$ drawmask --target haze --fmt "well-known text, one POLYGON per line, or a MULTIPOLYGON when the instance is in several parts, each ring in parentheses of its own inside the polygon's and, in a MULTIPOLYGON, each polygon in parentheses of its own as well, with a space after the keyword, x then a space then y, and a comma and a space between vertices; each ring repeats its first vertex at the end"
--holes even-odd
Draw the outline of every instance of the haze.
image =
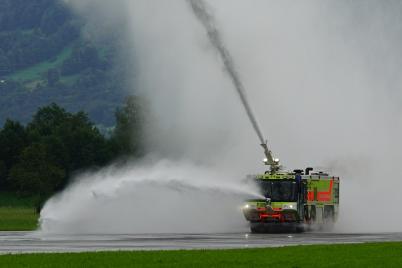
MULTIPOLYGON (((400 141, 402 127, 400 77, 402 59, 401 22, 402 3, 398 1, 348 1, 221 0, 208 2, 245 87, 248 97, 274 152, 288 169, 313 166, 328 170, 341 177, 341 217, 336 227, 338 231, 401 231, 402 217, 400 211, 402 182, 398 175, 398 166, 402 159, 400 141)), ((184 224, 180 216, 183 210, 192 211, 185 204, 192 196, 186 189, 174 201, 165 201, 165 221, 170 223, 163 231, 167 232, 196 231, 200 232, 231 231, 244 228, 245 222, 232 208, 240 205, 245 193, 256 194, 254 189, 246 189, 239 195, 240 181, 246 174, 264 172, 262 151, 256 136, 217 54, 211 46, 204 29, 194 16, 184 0, 121 0, 116 2, 88 0, 67 1, 88 23, 87 32, 95 36, 106 35, 115 30, 123 31, 127 49, 122 57, 137 64, 130 75, 133 93, 144 96, 149 100, 152 123, 148 130, 148 140, 152 158, 147 164, 125 167, 123 171, 84 174, 85 187, 75 184, 47 204, 42 212, 42 219, 57 216, 53 228, 59 232, 76 230, 75 224, 80 221, 80 231, 85 232, 98 225, 97 231, 113 231, 144 232, 161 229, 152 219, 144 222, 144 217, 151 215, 148 210, 136 210, 139 214, 130 214, 139 202, 145 202, 152 208, 152 199, 171 200, 171 188, 149 187, 141 191, 136 186, 125 188, 123 195, 113 195, 106 206, 100 201, 77 202, 83 196, 89 196, 102 180, 107 181, 108 189, 126 177, 139 182, 150 173, 159 175, 150 180, 178 180, 193 186, 195 181, 203 181, 194 204, 197 212, 188 212, 184 224), (230 189, 234 194, 211 194, 205 185, 212 185, 221 192, 230 189), (207 209, 215 204, 222 204, 209 215, 207 209), (144 224, 127 227, 127 222, 139 222, 144 224), (225 228, 225 219, 231 219, 230 227, 225 228), (169 163, 175 168, 164 168, 163 163, 169 163), (200 210, 205 216, 200 218, 195 216, 200 210), (219 224, 207 225, 215 219, 219 224), (91 217, 84 216, 90 211, 91 217)))

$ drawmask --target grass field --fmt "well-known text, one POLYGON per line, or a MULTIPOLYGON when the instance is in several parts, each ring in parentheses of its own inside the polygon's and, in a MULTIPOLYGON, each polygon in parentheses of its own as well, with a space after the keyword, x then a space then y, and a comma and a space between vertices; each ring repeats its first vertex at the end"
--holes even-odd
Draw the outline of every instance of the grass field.
POLYGON ((307 246, 261 249, 193 251, 164 251, 142 252, 114 252, 59 254, 6 255, 0 257, 0 267, 209 267, 294 267, 402 267, 402 243, 381 243, 372 244, 313 246, 307 246))
POLYGON ((38 216, 36 213, 34 208, 18 208, 14 207, 10 208, 4 207, 0 207, 0 231, 28 231, 37 229, 38 216))
POLYGON ((16 196, 15 194, 9 193, 0 192, 0 231, 28 231, 36 229, 38 220, 38 216, 35 209, 33 204, 37 203, 37 198, 33 197, 26 197, 24 198, 16 196))

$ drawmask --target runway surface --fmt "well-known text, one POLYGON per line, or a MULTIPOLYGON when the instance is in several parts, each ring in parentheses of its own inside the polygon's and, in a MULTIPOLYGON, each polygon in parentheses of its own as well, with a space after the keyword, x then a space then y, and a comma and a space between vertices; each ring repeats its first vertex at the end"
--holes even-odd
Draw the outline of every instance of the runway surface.
POLYGON ((402 241, 402 233, 352 234, 328 233, 279 234, 251 234, 243 233, 221 234, 160 234, 138 235, 45 235, 33 232, 0 232, 0 254, 15 253, 52 252, 78 252, 101 251, 128 250, 162 250, 185 249, 215 249, 248 248, 275 247, 283 246, 323 244, 376 242, 389 241, 402 241))

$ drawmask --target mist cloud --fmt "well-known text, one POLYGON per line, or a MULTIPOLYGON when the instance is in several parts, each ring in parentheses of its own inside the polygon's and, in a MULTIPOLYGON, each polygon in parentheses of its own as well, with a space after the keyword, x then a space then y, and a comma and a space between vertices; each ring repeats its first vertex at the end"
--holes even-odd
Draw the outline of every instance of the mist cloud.
MULTIPOLYGON (((402 183, 398 175, 398 168, 402 160, 400 138, 402 133, 400 76, 402 60, 400 25, 402 18, 398 11, 402 6, 399 1, 329 1, 307 0, 303 1, 271 0, 239 1, 221 0, 208 2, 214 13, 226 44, 231 52, 252 104, 275 153, 289 169, 314 165, 328 169, 341 177, 341 218, 337 228, 342 231, 401 231, 402 221, 399 206, 402 202, 402 183)), ((148 133, 150 149, 162 157, 180 162, 184 159, 213 169, 244 174, 262 172, 262 151, 238 99, 216 53, 210 45, 203 27, 197 22, 184 0, 123 0, 117 1, 73 0, 68 3, 90 23, 109 22, 106 31, 123 24, 127 41, 132 53, 131 58, 137 64, 135 76, 132 80, 133 93, 145 96, 150 102, 153 124, 148 133)), ((224 180, 230 180, 230 176, 219 176, 224 180)))

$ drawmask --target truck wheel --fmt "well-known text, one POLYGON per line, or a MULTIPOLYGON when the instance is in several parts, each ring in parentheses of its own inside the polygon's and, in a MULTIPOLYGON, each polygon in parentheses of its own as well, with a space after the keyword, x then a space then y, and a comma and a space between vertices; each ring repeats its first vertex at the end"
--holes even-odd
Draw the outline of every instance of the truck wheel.
POLYGON ((324 209, 324 228, 329 231, 333 229, 335 221, 334 212, 334 211, 333 207, 329 206, 325 206, 324 209))
POLYGON ((250 225, 250 229, 251 233, 263 233, 263 228, 260 224, 256 223, 251 223, 250 225))
POLYGON ((250 227, 251 234, 252 233, 259 233, 259 229, 255 227, 250 227))
POLYGON ((303 211, 304 216, 304 220, 305 222, 309 222, 310 220, 310 218, 308 206, 304 206, 304 213, 303 211))
POLYGON ((317 225, 317 218, 316 207, 313 205, 312 207, 311 205, 310 214, 308 230, 311 231, 317 230, 318 226, 317 225))
POLYGON ((324 211, 324 219, 325 223, 333 223, 334 221, 334 212, 333 208, 329 206, 325 206, 324 211))
POLYGON ((316 223, 316 207, 314 206, 311 207, 310 217, 311 223, 314 224, 316 223))

